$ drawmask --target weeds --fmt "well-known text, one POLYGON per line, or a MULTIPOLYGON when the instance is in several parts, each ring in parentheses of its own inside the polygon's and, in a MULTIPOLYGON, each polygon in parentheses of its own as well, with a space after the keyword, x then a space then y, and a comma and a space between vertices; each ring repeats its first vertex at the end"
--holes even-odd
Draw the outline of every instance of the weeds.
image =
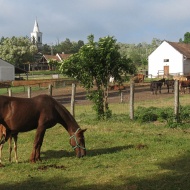
POLYGON ((180 107, 180 113, 178 117, 178 118, 177 119, 172 108, 167 108, 149 107, 147 108, 139 106, 136 111, 135 114, 135 119, 140 122, 142 123, 145 122, 154 122, 152 121, 166 122, 166 126, 171 128, 175 128, 180 126, 184 127, 190 120, 190 106, 186 106, 180 107), (176 121, 178 119, 178 120, 176 123, 176 121))

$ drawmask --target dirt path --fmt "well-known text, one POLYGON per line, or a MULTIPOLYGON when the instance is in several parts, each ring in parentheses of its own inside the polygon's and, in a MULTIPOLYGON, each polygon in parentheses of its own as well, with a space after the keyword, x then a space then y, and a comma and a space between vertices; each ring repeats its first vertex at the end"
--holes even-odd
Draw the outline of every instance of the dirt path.
MULTIPOLYGON (((168 93, 166 87, 164 87, 162 88, 162 92, 161 94, 153 95, 151 94, 149 85, 139 86, 135 85, 135 96, 134 94, 135 101, 141 101, 155 99, 161 99, 174 96, 172 92, 168 93)), ((72 91, 71 86, 66 86, 68 87, 57 88, 53 88, 53 92, 52 96, 56 99, 61 103, 65 105, 69 105, 71 100, 71 93, 72 91)), ((91 102, 90 101, 86 99, 86 92, 82 87, 78 86, 77 86, 76 90, 76 94, 75 98, 76 104, 81 105, 87 104, 91 104, 91 102)), ((119 91, 117 90, 110 90, 109 93, 108 101, 111 103, 120 102, 121 100, 121 96, 119 91)), ((129 101, 130 89, 131 88, 127 87, 123 90, 122 89, 123 96, 123 100, 124 102, 128 102, 129 101)), ((49 94, 48 89, 44 89, 46 90, 34 91, 32 93, 32 97, 36 96, 40 94, 49 94)), ((12 96, 19 97, 28 97, 27 92, 23 93, 15 94, 12 96)))

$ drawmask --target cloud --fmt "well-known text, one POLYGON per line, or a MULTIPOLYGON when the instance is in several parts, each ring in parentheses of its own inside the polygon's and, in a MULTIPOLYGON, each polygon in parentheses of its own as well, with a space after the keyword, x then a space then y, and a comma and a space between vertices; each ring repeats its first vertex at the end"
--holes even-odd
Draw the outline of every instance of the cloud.
POLYGON ((33 29, 35 19, 37 18, 41 32, 43 32, 44 43, 56 43, 57 39, 64 40, 68 38, 75 41, 80 40, 86 40, 88 35, 94 34, 96 39, 109 35, 114 36, 120 42, 130 43, 151 42, 152 38, 166 39, 170 41, 176 41, 183 36, 184 33, 190 30, 189 25, 190 12, 188 8, 190 3, 186 0, 154 0, 156 1, 148 0, 144 1, 140 0, 127 1, 121 0, 60 0, 53 1, 41 0, 19 0, 15 1, 11 0, 0 0, 0 5, 1 9, 0 16, 0 21, 1 25, 0 36, 23 36, 27 35, 29 36, 33 29))

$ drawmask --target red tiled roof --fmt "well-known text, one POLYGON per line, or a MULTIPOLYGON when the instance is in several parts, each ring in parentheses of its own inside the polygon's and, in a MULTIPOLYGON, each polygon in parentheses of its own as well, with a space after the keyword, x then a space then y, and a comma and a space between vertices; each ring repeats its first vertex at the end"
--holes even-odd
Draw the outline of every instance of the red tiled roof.
POLYGON ((71 54, 63 54, 57 53, 58 56, 63 60, 68 59, 71 54))
POLYGON ((43 55, 46 60, 55 60, 60 61, 58 57, 54 55, 43 55))
POLYGON ((47 60, 54 60, 61 61, 67 59, 68 59, 71 54, 58 54, 58 53, 55 55, 43 55, 43 57, 47 60))
POLYGON ((190 44, 183 43, 177 42, 169 42, 167 41, 170 45, 182 54, 187 58, 190 58, 190 44))

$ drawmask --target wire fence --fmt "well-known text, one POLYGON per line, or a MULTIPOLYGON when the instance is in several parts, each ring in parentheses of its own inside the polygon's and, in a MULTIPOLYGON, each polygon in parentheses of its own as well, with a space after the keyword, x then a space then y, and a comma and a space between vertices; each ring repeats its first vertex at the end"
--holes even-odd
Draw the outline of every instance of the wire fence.
MULTIPOLYGON (((1 88, 0 93, 2 95, 12 96, 19 97, 27 98, 36 96, 40 94, 47 94, 52 96, 58 101, 66 107, 72 112, 73 106, 72 104, 74 103, 74 110, 76 117, 80 114, 85 114, 94 113, 92 107, 92 102, 88 100, 86 96, 87 94, 86 90, 78 84, 76 86, 76 91, 74 101, 72 99, 72 81, 67 82, 63 81, 59 81, 58 83, 50 83, 45 86, 40 85, 20 86, 8 88, 1 88)), ((150 106, 161 107, 174 107, 174 93, 170 90, 169 94, 165 86, 163 86, 161 94, 152 95, 150 89, 150 83, 139 83, 134 85, 134 110, 139 106, 150 107, 150 106)), ((112 87, 109 91, 108 101, 112 114, 130 114, 130 85, 125 85, 122 90, 116 90, 112 87)), ((190 104, 190 97, 187 93, 186 95, 180 95, 180 100, 186 99, 185 101, 180 101, 180 105, 190 104)))

